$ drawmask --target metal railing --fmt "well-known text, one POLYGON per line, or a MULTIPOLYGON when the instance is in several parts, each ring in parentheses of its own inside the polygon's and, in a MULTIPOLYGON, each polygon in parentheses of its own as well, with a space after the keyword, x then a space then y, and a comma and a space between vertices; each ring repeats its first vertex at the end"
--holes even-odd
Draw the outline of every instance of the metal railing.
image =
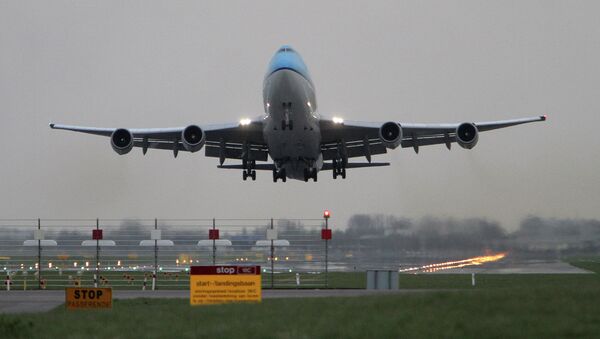
POLYGON ((55 219, 19 220, 0 219, 0 268, 4 273, 4 287, 15 290, 46 289, 61 289, 68 286, 109 286, 118 289, 187 289, 189 285, 189 267, 200 265, 261 265, 263 288, 327 288, 327 241, 322 239, 321 231, 327 222, 323 219, 154 219, 132 220, 98 219, 59 220, 55 219))

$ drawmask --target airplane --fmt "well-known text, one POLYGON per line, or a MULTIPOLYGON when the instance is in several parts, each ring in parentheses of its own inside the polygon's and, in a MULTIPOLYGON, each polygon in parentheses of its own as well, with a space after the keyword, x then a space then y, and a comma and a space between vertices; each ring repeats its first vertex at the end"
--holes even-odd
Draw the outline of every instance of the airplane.
POLYGON ((256 180, 256 170, 272 171, 273 182, 286 182, 286 178, 316 182, 318 172, 332 170, 334 180, 339 177, 346 179, 346 169, 385 166, 391 165, 386 162, 372 162, 372 156, 387 153, 388 149, 412 147, 417 154, 420 147, 444 143, 450 151, 453 142, 465 149, 472 149, 477 143, 481 132, 528 123, 547 120, 547 115, 499 121, 426 124, 420 123, 347 121, 338 117, 326 118, 318 115, 315 88, 307 67, 299 53, 290 46, 285 45, 278 49, 270 61, 263 83, 264 114, 254 119, 244 119, 233 123, 200 125, 192 124, 184 127, 139 129, 103 128, 50 124, 51 129, 67 130, 109 137, 113 150, 120 155, 128 154, 134 147, 141 147, 144 156, 149 148, 171 150, 176 158, 179 151, 196 152, 205 149, 205 156, 219 158, 218 168, 242 170, 242 178, 256 180), (224 164, 226 159, 241 160, 241 164, 224 164), (367 162, 351 162, 350 159, 364 157, 367 162))

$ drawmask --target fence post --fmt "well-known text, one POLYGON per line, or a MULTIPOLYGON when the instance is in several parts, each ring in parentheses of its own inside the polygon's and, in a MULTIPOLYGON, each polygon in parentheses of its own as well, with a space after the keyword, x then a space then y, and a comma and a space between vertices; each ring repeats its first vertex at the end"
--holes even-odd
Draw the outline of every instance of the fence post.
MULTIPOLYGON (((99 271, 99 264, 100 266, 99 259, 99 238, 97 238, 96 241, 96 266, 94 278, 94 287, 98 287, 99 271)), ((99 230, 99 218, 97 218, 96 221, 96 230, 99 230)))
MULTIPOLYGON (((37 269, 38 277, 38 289, 42 290, 41 285, 41 239, 38 239, 38 271, 37 269)), ((38 230, 42 229, 41 228, 41 220, 42 219, 38 218, 38 230)))
MULTIPOLYGON (((217 265, 216 264, 216 240, 213 236, 213 245, 212 258, 213 266, 217 265)), ((216 227, 216 222, 214 217, 212 221, 212 225, 213 231, 216 227)))
MULTIPOLYGON (((325 284, 326 286, 324 287, 328 288, 328 239, 325 239, 325 284)), ((325 217, 325 228, 327 231, 328 227, 328 222, 329 216, 328 213, 325 217)))
MULTIPOLYGON (((152 279, 152 290, 156 290, 155 289, 157 274, 158 266, 157 268, 158 258, 158 252, 157 239, 155 239, 154 242, 155 242, 154 247, 154 273, 152 279)), ((157 218, 155 218, 154 227, 155 230, 157 230, 157 218)))
MULTIPOLYGON (((271 252, 270 256, 271 266, 271 288, 274 288, 274 241, 275 240, 271 239, 271 252)), ((271 218, 270 225, 271 230, 275 229, 274 228, 273 218, 271 218)))

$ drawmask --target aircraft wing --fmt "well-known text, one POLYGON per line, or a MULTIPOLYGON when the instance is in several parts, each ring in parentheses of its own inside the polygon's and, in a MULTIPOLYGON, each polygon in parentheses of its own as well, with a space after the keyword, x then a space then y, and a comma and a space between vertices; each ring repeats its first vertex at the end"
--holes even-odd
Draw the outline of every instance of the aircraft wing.
MULTIPOLYGON (((321 119, 320 124, 322 136, 322 149, 325 161, 346 156, 347 158, 365 156, 370 163, 372 155, 387 153, 387 146, 382 142, 379 132, 384 123, 371 122, 343 121, 339 119, 321 119)), ((399 125, 401 130, 401 140, 399 146, 404 148, 413 147, 417 153, 420 146, 426 146, 440 144, 444 144, 450 149, 450 144, 457 141, 456 129, 464 123, 425 124, 392 122, 399 125)), ((532 122, 545 121, 546 115, 534 117, 496 121, 471 123, 476 127, 478 133, 532 122)))
MULTIPOLYGON (((231 123, 199 126, 205 134, 205 156, 220 158, 221 164, 228 158, 264 161, 268 159, 267 147, 263 137, 263 126, 261 117, 241 123, 231 123)), ((183 127, 167 128, 128 129, 133 138, 133 147, 141 147, 145 155, 147 149, 160 149, 173 151, 175 157, 179 151, 187 151, 182 142, 182 133, 188 126, 183 127)), ((50 123, 51 128, 78 132, 109 137, 113 135, 117 128, 104 128, 64 125, 50 123)))

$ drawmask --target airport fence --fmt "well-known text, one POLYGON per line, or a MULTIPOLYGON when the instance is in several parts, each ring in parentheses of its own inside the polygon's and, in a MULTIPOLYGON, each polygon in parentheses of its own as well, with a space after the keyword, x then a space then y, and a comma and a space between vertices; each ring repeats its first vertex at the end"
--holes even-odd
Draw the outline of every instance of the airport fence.
POLYGON ((189 267, 203 265, 261 265, 263 288, 324 288, 328 286, 328 275, 327 238, 321 230, 327 226, 327 219, 156 219, 134 220, 96 219, 59 220, 55 219, 15 220, 0 219, 0 268, 4 273, 4 289, 20 290, 43 289, 61 289, 68 286, 87 286, 112 287, 116 289, 189 289, 189 267))

